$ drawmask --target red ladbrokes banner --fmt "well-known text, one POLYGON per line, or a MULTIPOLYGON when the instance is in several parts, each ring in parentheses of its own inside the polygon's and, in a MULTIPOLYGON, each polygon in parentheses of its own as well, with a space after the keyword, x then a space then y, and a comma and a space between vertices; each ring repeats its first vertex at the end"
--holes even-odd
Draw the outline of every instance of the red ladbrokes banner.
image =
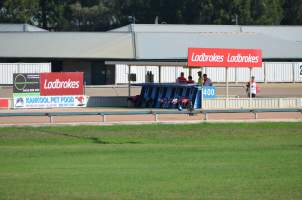
POLYGON ((262 67, 262 56, 261 49, 234 49, 214 48, 188 48, 188 66, 191 67, 248 67, 262 67))
POLYGON ((83 95, 84 90, 83 89, 83 72, 65 72, 59 73, 61 72, 55 73, 57 72, 53 73, 41 73, 40 76, 40 95, 43 96, 52 96, 73 95, 83 95))

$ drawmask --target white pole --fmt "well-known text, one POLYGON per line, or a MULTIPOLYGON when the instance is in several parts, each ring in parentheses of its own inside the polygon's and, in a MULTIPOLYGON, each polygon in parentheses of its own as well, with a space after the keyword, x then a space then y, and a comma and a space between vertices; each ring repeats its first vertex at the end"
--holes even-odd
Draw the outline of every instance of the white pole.
POLYGON ((159 83, 161 83, 162 82, 161 77, 161 71, 162 67, 160 65, 158 69, 159 70, 158 73, 159 79, 159 83))
POLYGON ((227 66, 225 71, 226 83, 226 97, 228 100, 229 96, 229 90, 228 77, 228 68, 227 66))
POLYGON ((131 95, 131 83, 130 79, 131 69, 131 65, 128 65, 128 97, 132 96, 131 95))
POLYGON ((252 73, 252 69, 250 66, 249 70, 250 68, 250 73, 249 86, 249 98, 252 98, 251 87, 251 81, 252 73))

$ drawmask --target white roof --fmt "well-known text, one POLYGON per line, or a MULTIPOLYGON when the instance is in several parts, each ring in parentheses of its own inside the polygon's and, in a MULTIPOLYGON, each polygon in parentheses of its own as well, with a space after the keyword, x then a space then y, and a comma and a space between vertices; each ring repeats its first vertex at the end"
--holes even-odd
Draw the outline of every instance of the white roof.
POLYGON ((0 32, 0 57, 5 58, 69 58, 92 59, 140 61, 146 60, 183 61, 187 60, 187 52, 189 47, 218 48, 253 48, 262 49, 263 59, 283 59, 302 60, 302 33, 302 26, 252 26, 220 25, 174 25, 152 24, 148 25, 140 24, 133 24, 106 32, 0 32))
POLYGON ((38 31, 42 32, 47 31, 47 30, 39 28, 39 27, 34 26, 27 24, 0 24, 0 32, 33 32, 38 31))
POLYGON ((266 59, 302 59, 302 43, 282 39, 276 37, 272 37, 259 33, 202 33, 146 33, 136 33, 136 51, 137 59, 187 59, 188 48, 192 47, 199 48, 228 48, 251 49, 261 49, 263 58, 266 59))
POLYGON ((108 59, 112 58, 117 59, 126 59, 133 58, 133 54, 132 35, 129 33, 95 33, 73 32, 37 32, 31 33, 25 32, 27 33, 0 33, 0 57, 9 58, 9 57, 26 58, 97 58, 108 59))

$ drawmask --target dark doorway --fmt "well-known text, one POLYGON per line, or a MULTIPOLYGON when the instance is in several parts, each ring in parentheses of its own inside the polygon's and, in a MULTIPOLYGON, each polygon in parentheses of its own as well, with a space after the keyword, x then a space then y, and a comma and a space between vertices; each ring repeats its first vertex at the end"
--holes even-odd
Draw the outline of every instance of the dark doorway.
POLYGON ((56 61, 52 61, 51 64, 51 72, 62 72, 63 68, 63 62, 62 61, 54 60, 56 61))
POLYGON ((115 66, 113 65, 104 65, 106 64, 99 62, 95 62, 97 63, 92 63, 92 84, 95 85, 106 85, 115 84, 115 66))

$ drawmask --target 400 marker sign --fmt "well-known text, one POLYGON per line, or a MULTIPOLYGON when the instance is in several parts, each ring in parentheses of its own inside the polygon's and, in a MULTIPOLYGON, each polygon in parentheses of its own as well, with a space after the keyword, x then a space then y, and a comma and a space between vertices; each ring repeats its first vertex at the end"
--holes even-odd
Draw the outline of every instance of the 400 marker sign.
POLYGON ((40 75, 36 73, 16 73, 18 74, 13 74, 13 93, 39 93, 40 91, 40 75))

